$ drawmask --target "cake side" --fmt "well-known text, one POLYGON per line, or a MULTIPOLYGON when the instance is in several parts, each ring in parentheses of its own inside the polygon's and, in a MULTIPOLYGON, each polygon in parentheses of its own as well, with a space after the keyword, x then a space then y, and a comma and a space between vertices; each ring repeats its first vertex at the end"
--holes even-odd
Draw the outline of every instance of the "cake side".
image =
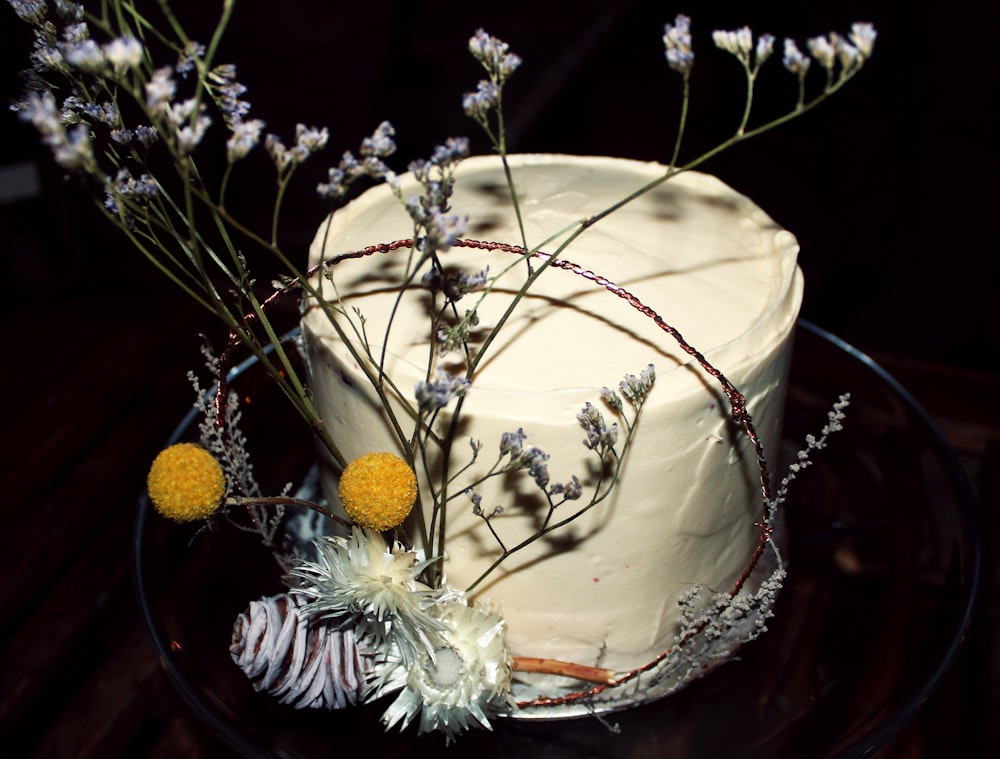
MULTIPOLYGON (((462 436, 481 440, 487 467, 502 433, 523 429, 529 444, 546 451, 553 481, 594 478, 576 414, 585 402, 598 403, 600 388, 654 363, 658 378, 641 416, 630 453, 613 496, 566 528, 510 557, 476 589, 476 597, 500 605, 508 624, 507 638, 514 654, 552 658, 624 670, 643 664, 671 645, 677 622, 676 596, 698 583, 722 590, 740 578, 759 539, 760 496, 757 467, 748 440, 731 424, 727 403, 717 385, 650 320, 584 277, 551 269, 532 288, 476 373, 464 403, 462 436)), ((801 298, 801 277, 795 265, 796 242, 753 204, 710 176, 683 174, 586 231, 562 256, 619 284, 662 315, 745 393, 763 441, 778 439, 789 339, 801 298)), ((520 156, 512 159, 530 246, 660 175, 664 167, 631 161, 557 156, 520 156)), ((304 314, 303 329, 317 406, 348 458, 374 450, 401 450, 367 381, 318 308, 304 314)), ((312 261, 413 234, 410 219, 390 192, 377 188, 337 213, 318 234, 312 261)), ((333 278, 346 309, 360 308, 372 353, 379 356, 407 251, 339 264, 333 278)), ((453 208, 471 217, 467 237, 519 244, 498 158, 467 159, 458 169, 453 208)), ((415 384, 425 379, 429 344, 426 292, 415 288, 400 301, 389 337, 384 368, 401 393, 412 395, 415 384)), ((446 582, 461 589, 474 582, 499 553, 498 544, 461 495, 448 505, 446 582)), ((539 529, 538 490, 521 476, 482 490, 483 508, 504 507, 492 524, 508 546, 539 529)), ((474 271, 489 265, 491 275, 511 266, 478 310, 483 327, 493 324, 524 277, 524 262, 506 253, 453 249, 443 256, 444 264, 474 271)), ((453 469, 468 463, 468 446, 461 443, 453 454, 453 469)), ((326 491, 335 494, 335 474, 326 472, 326 491)))

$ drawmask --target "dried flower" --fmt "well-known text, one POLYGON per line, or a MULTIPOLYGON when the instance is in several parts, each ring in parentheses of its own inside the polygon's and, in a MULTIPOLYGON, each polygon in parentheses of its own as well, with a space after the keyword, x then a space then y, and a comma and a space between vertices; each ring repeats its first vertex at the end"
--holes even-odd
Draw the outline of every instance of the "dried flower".
POLYGON ((364 138, 359 153, 363 156, 374 156, 382 158, 392 155, 396 150, 396 145, 394 141, 395 129, 389 121, 382 121, 371 136, 364 138))
POLYGON ((587 435, 584 445, 589 449, 597 451, 601 453, 614 447, 618 437, 618 423, 612 423, 609 427, 606 423, 603 416, 599 410, 589 402, 586 402, 582 410, 578 413, 577 418, 587 435))
POLYGON ((500 456, 510 454, 512 460, 519 458, 522 452, 523 444, 527 437, 522 427, 515 432, 506 432, 502 434, 500 445, 500 456))
POLYGON ((867 58, 871 56, 873 52, 873 48, 877 35, 876 31, 871 23, 860 22, 852 24, 850 35, 849 33, 848 37, 855 46, 862 57, 867 58))
POLYGON ((91 39, 82 39, 67 43, 62 51, 66 60, 81 71, 87 73, 97 73, 105 66, 105 59, 101 47, 91 39))
POLYGON ((416 385, 415 394, 419 409, 423 413, 431 412, 446 407, 451 400, 464 396, 472 384, 468 378, 460 376, 453 376, 444 369, 439 367, 435 378, 427 382, 421 382, 416 385))
POLYGON ((749 62, 749 55, 753 47, 752 31, 749 27, 745 26, 735 31, 716 30, 712 33, 713 41, 717 47, 736 56, 745 62, 749 62))
POLYGON ((233 661, 248 677, 255 690, 271 693, 282 703, 293 705, 296 709, 311 708, 339 709, 362 702, 367 691, 366 675, 370 669, 372 654, 370 640, 360 639, 350 627, 344 629, 310 618, 301 611, 302 602, 299 595, 283 593, 251 602, 234 624, 230 651, 233 661))
POLYGON ((194 70, 196 60, 203 59, 207 51, 206 47, 202 44, 195 41, 188 41, 184 48, 179 54, 176 71, 185 79, 189 73, 194 70))
POLYGON ((471 292, 482 290, 488 282, 489 267, 471 274, 460 271, 445 271, 435 268, 427 272, 422 279, 422 284, 434 293, 443 293, 448 302, 456 302, 471 292))
POLYGON ((484 124, 488 113, 499 104, 500 96, 500 88, 495 82, 488 80, 482 80, 478 83, 476 92, 466 93, 463 97, 463 109, 466 114, 484 124))
POLYGON ((503 635, 504 623, 499 614, 491 614, 458 600, 436 609, 442 629, 433 639, 431 649, 425 651, 412 663, 392 653, 383 662, 376 664, 373 699, 400 689, 399 694, 381 717, 387 729, 399 724, 403 730, 419 715, 419 734, 437 730, 444 733, 448 743, 470 727, 478 725, 491 730, 489 718, 512 709, 510 655, 503 635))
POLYGON ((344 509, 354 522, 364 528, 382 531, 395 527, 402 523, 411 511, 417 495, 417 482, 414 472, 408 464, 396 455, 384 452, 372 452, 364 455, 352 461, 345 469, 341 476, 338 494, 344 509))
POLYGON ((469 41, 469 50, 472 55, 483 64, 493 81, 501 85, 522 63, 522 59, 510 51, 508 44, 487 33, 482 29, 478 29, 469 41))
POLYGON ((205 448, 193 443, 179 443, 166 448, 155 458, 147 478, 147 488, 151 501, 158 512, 174 521, 183 522, 205 519, 216 511, 222 502, 226 489, 226 479, 220 464, 205 448))
POLYGON ((419 562, 416 552, 405 550, 398 541, 390 548, 379 533, 355 527, 349 539, 338 537, 323 537, 316 541, 318 561, 305 562, 292 570, 290 574, 302 582, 295 592, 310 600, 304 609, 307 614, 335 618, 354 614, 358 617, 357 633, 359 637, 370 634, 383 644, 391 638, 407 654, 423 649, 428 636, 441 628, 441 623, 433 619, 426 610, 441 598, 441 592, 434 590, 417 579, 429 562, 419 562))
POLYGON ((665 48, 665 56, 670 68, 685 75, 689 74, 693 65, 694 59, 690 29, 690 17, 680 14, 675 17, 674 25, 666 24, 664 28, 663 40, 665 48))
POLYGON ((129 69, 136 66, 141 62, 143 51, 142 43, 129 35, 115 39, 103 46, 104 56, 111 65, 116 73, 120 74, 129 69))
POLYGON ((839 61, 844 72, 852 70, 859 62, 859 53, 856 47, 840 36, 835 36, 835 47, 839 61))
POLYGON ((835 49, 835 41, 837 38, 833 35, 826 37, 819 36, 811 38, 806 42, 811 55, 829 72, 834 68, 836 52, 835 49))
POLYGON ((258 144, 261 132, 265 125, 263 121, 259 119, 244 121, 237 119, 232 122, 232 133, 227 142, 227 159, 229 163, 233 163, 243 158, 258 144))
POLYGON ((800 80, 804 78, 810 66, 810 59, 802 54, 794 40, 787 38, 784 41, 784 46, 783 65, 792 73, 798 76, 800 80))
POLYGON ((764 33, 758 39, 755 54, 755 62, 758 67, 771 56, 773 52, 775 39, 773 35, 764 33))
POLYGON ((354 181, 363 176, 386 181, 394 191, 398 191, 398 180, 396 174, 381 160, 395 152, 396 146, 394 140, 395 130, 390 122, 383 120, 371 136, 363 139, 359 152, 361 160, 349 151, 345 151, 338 166, 328 170, 328 182, 317 185, 317 193, 324 198, 340 199, 345 196, 349 187, 354 181))
POLYGON ((35 25, 39 25, 44 21, 47 10, 44 0, 10 0, 10 3, 16 14, 24 21, 35 25))
POLYGON ((145 86, 146 98, 146 104, 152 114, 157 115, 166 112, 176 93, 176 83, 172 76, 173 72, 171 67, 162 67, 155 70, 152 76, 145 86))
POLYGON ((637 377, 631 374, 625 376, 623 380, 619 383, 619 389, 624 397, 625 396, 634 407, 638 408, 643 402, 646 396, 651 389, 655 381, 655 368, 653 364, 649 364, 637 377))

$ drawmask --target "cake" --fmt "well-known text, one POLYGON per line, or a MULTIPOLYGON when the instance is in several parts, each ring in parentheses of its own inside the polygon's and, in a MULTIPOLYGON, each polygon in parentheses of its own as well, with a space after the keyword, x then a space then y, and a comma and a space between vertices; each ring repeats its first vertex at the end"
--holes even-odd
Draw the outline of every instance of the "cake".
MULTIPOLYGON (((545 452, 552 481, 594 484, 594 457, 577 416, 586 403, 602 409, 601 389, 655 364, 656 380, 639 415, 620 477, 609 497, 566 526, 510 556, 470 592, 470 599, 503 612, 508 645, 515 656, 557 660, 625 672, 644 666, 675 644, 683 611, 677 600, 697 586, 724 593, 739 584, 761 543, 762 495, 757 455, 717 381, 645 312, 615 294, 616 286, 661 316, 742 392, 766 451, 778 441, 792 334, 803 292, 795 239, 755 204, 712 176, 686 171, 591 226, 558 256, 574 266, 546 269, 521 301, 476 371, 461 409, 462 425, 451 453, 450 472, 470 463, 469 439, 482 443, 481 453, 452 489, 457 492, 491 466, 505 432, 545 452)), ((345 325, 361 323, 373 357, 384 355, 383 371, 401 396, 414 405, 414 388, 427 378, 430 349, 427 290, 416 281, 397 301, 410 246, 343 260, 315 282, 345 325)), ((663 165, 602 157, 523 155, 510 158, 528 246, 555 252, 568 227, 664 174, 663 165)), ((458 167, 452 209, 469 217, 465 238, 501 246, 452 247, 442 258, 446 267, 504 275, 478 306, 479 330, 488 330, 504 312, 529 271, 517 248, 522 241, 498 156, 465 159, 458 167)), ((301 324, 312 393, 324 421, 348 460, 374 450, 405 454, 366 375, 316 302, 307 302, 301 324)), ((523 477, 494 478, 479 489, 481 511, 463 496, 449 503, 444 564, 446 584, 463 589, 476 582, 502 551, 481 514, 503 506, 490 524, 508 547, 537 530, 543 507, 535 482, 523 477)), ((311 263, 413 236, 412 220, 391 189, 383 185, 364 192, 323 224, 311 249, 311 263)), ((338 468, 328 464, 322 472, 324 493, 336 504, 338 468)), ((466 368, 451 354, 431 360, 455 376, 466 368)), ((413 516, 397 532, 420 548, 413 516)), ((391 396, 390 405, 413 433, 414 421, 391 396)), ((412 175, 401 179, 403 198, 417 193, 412 175)), ((546 680, 535 685, 558 690, 580 686, 546 680)), ((448 408, 434 422, 439 429, 449 423, 448 408)), ((425 510, 429 483, 419 470, 425 510)))

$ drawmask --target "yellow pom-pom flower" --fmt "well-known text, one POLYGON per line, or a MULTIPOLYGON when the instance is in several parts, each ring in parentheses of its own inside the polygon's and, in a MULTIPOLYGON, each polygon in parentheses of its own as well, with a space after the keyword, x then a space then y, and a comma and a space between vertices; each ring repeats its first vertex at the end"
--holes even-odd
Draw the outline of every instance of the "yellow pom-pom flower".
POLYGON ((417 495, 417 482, 414 472, 407 463, 394 454, 383 452, 373 452, 361 456, 349 463, 341 476, 338 494, 348 516, 359 526, 378 531, 388 530, 401 524, 411 511, 417 495))
POLYGON ((226 491, 226 479, 220 464, 204 447, 193 443, 180 443, 171 446, 160 452, 154 460, 147 478, 147 488, 151 501, 158 512, 174 521, 185 522, 207 518, 219 508, 226 491))

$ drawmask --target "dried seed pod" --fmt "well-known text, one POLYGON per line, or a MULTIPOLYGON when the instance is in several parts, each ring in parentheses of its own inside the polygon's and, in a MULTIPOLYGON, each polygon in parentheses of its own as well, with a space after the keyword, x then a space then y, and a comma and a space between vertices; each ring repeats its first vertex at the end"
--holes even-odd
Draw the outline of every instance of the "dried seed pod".
POLYGON ((362 651, 352 629, 336 629, 320 620, 311 620, 300 612, 302 602, 293 594, 280 594, 251 602, 247 610, 239 615, 234 625, 230 650, 234 661, 250 679, 256 691, 265 691, 298 708, 315 708, 338 709, 361 702, 366 692, 366 676, 371 664, 371 654, 362 651))

